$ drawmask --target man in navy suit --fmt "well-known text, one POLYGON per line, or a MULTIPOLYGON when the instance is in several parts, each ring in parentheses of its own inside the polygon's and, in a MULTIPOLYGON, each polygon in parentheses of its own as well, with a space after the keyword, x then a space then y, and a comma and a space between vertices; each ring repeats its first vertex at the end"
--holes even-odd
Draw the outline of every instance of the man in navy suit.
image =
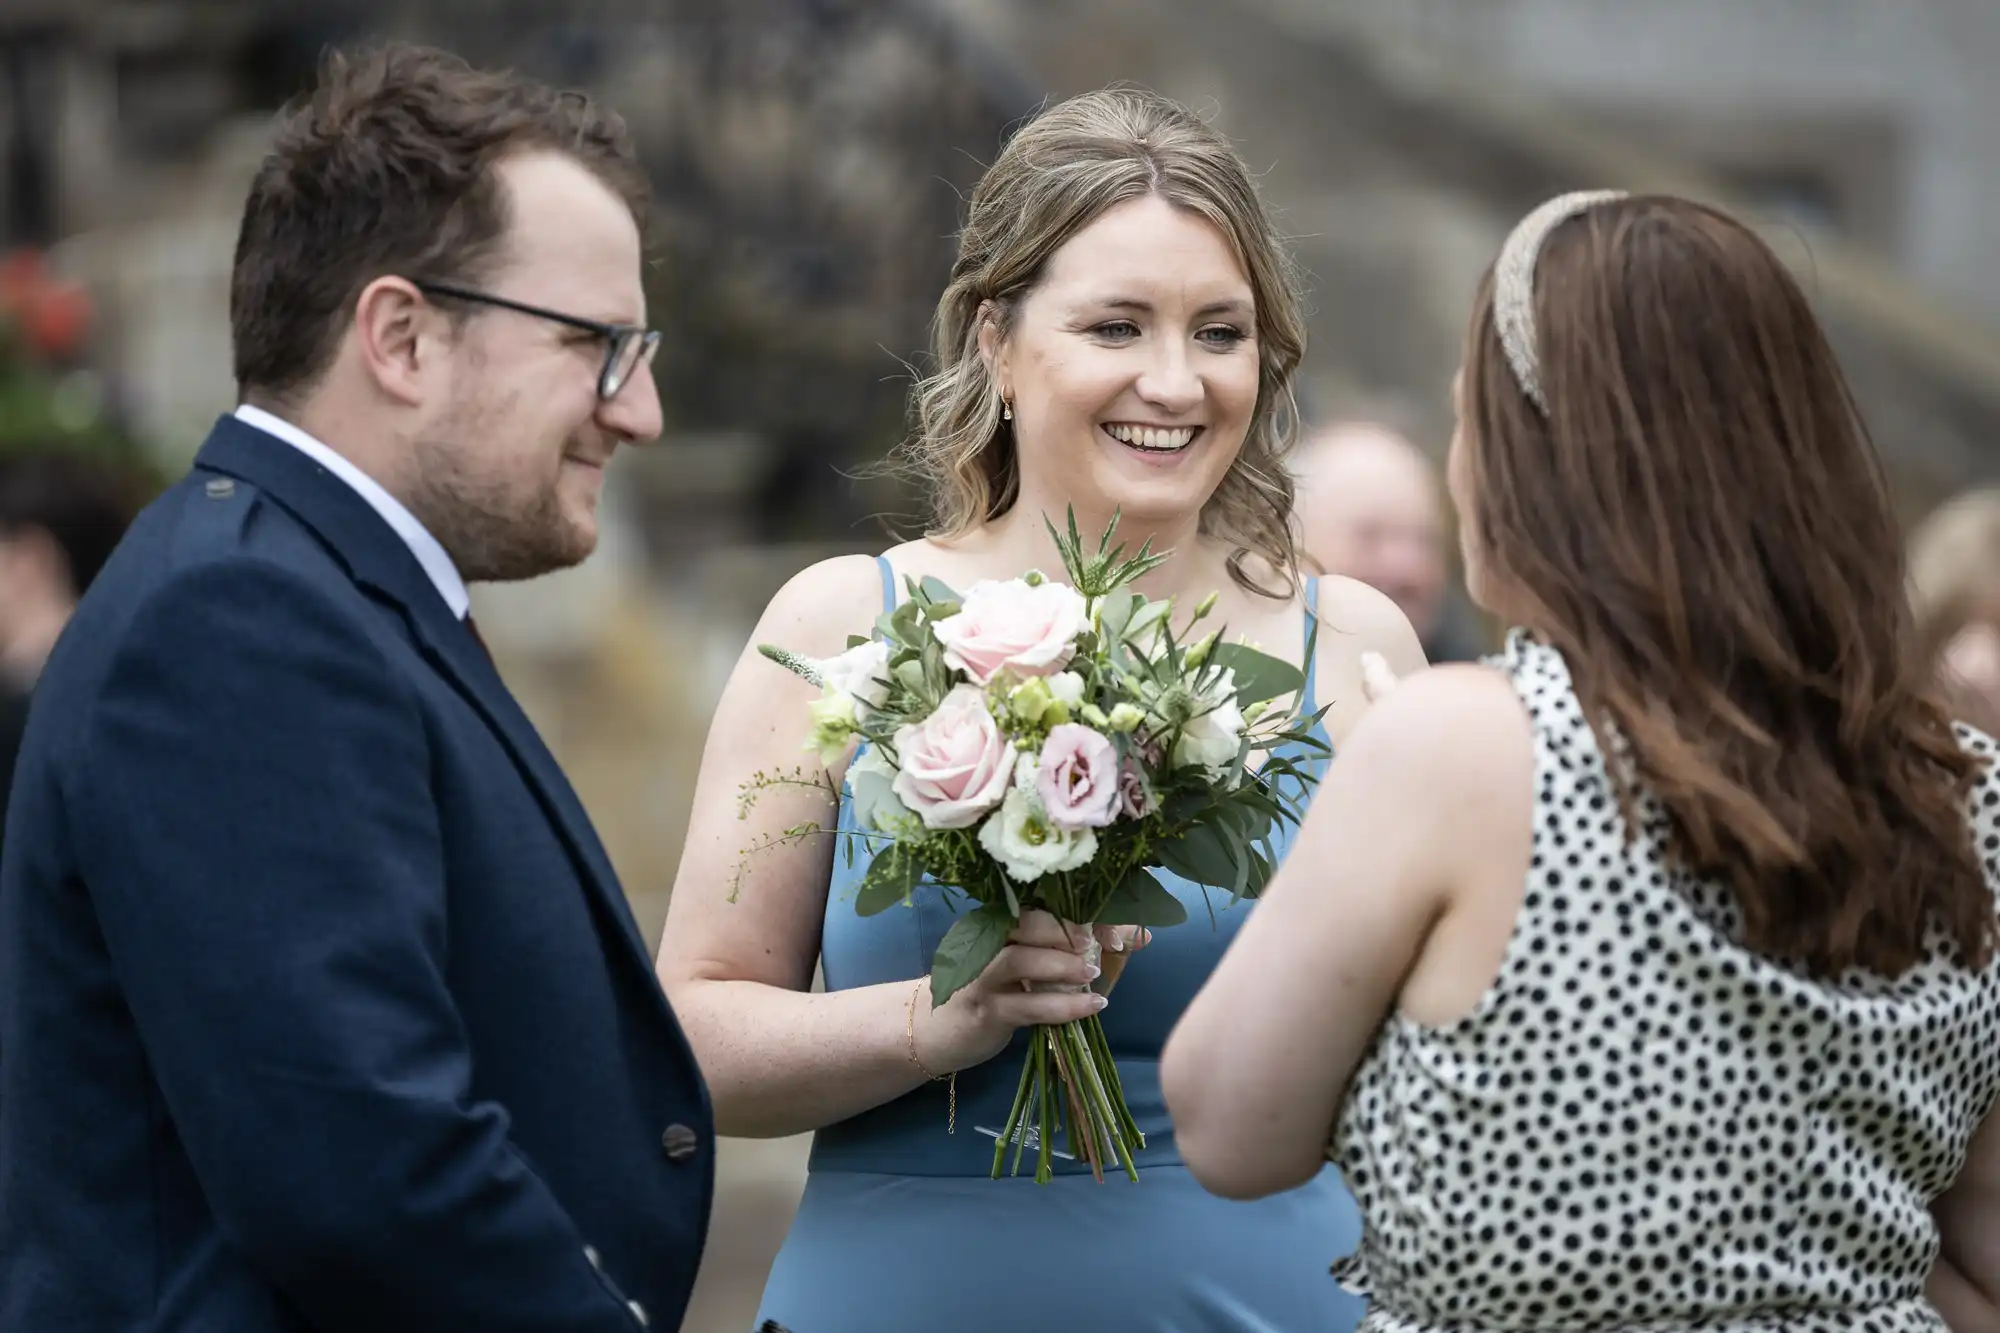
POLYGON ((0 1328, 21 1333, 314 1330, 318 1333, 613 1333, 680 1323, 708 1222, 715 1147, 706 1092, 591 823, 465 618, 467 581, 528 578, 582 560, 594 547, 603 470, 619 446, 653 439, 661 427, 641 280, 642 180, 621 121, 586 100, 412 47, 332 58, 311 96, 284 119, 246 203, 233 274, 232 329, 243 406, 217 424, 189 476, 143 514, 84 600, 43 675, 19 762, 0 875, 0 1328))

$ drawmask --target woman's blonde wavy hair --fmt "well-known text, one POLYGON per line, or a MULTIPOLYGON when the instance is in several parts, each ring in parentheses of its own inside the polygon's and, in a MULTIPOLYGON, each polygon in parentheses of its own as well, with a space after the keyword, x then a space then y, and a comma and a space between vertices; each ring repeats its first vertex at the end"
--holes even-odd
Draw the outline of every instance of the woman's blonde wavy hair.
POLYGON ((1120 203, 1154 195, 1209 222, 1223 235, 1250 280, 1256 308, 1260 374, 1259 397, 1239 455, 1201 513, 1200 529, 1236 546, 1227 563, 1233 579, 1249 591, 1286 598, 1296 589, 1296 556, 1292 532, 1293 484, 1283 464, 1298 431, 1292 380, 1305 348, 1305 328, 1296 273, 1241 158, 1225 138, 1182 105, 1144 89, 1112 88, 1073 97, 1042 112, 1016 132, 974 189, 950 279, 932 322, 933 370, 912 391, 913 434, 898 450, 899 461, 923 482, 931 497, 929 536, 952 538, 1005 513, 1019 496, 1018 461, 1010 422, 1003 421, 1001 396, 978 350, 982 314, 990 303, 1003 337, 1054 254, 1075 235, 1120 203), (1285 580, 1281 591, 1261 587, 1242 562, 1253 551, 1285 580))

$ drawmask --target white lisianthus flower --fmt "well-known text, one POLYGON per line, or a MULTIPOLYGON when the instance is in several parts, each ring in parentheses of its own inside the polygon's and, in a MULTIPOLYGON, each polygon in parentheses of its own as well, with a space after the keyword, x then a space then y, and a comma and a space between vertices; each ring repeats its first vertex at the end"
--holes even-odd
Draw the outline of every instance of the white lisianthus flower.
POLYGON ((1074 672, 1064 671, 1047 678, 1047 685, 1052 696, 1064 705, 1073 714, 1082 706, 1086 682, 1081 675, 1074 672))
POLYGON ((856 825, 862 829, 909 837, 922 836, 924 824, 896 797, 893 788, 897 770, 880 747, 870 744, 856 757, 847 770, 847 779, 856 825))
POLYGON ((864 719, 887 701, 889 644, 872 639, 818 664, 827 689, 847 695, 855 701, 857 717, 864 719))
POLYGON ((805 748, 818 754, 822 764, 830 765, 836 762, 856 733, 856 702, 853 697, 828 685, 824 687, 822 695, 807 707, 811 725, 805 748))
POLYGON ((981 825, 978 836, 981 845, 1015 881, 1027 883, 1049 873, 1076 869, 1090 861, 1098 848, 1094 830, 1086 827, 1074 830, 1062 830, 1050 823, 1038 800, 1018 787, 1009 790, 1000 808, 981 825))
POLYGON ((1021 753, 1016 763, 1014 783, 1022 791, 1033 794, 1036 790, 1039 777, 1040 755, 1038 751, 1030 751, 1021 753))
POLYGON ((1247 724, 1235 697, 1236 686, 1232 670, 1225 669, 1198 698, 1197 715, 1183 725, 1170 756, 1175 766, 1197 765, 1206 769, 1220 782, 1232 787, 1242 775, 1237 759, 1247 724))

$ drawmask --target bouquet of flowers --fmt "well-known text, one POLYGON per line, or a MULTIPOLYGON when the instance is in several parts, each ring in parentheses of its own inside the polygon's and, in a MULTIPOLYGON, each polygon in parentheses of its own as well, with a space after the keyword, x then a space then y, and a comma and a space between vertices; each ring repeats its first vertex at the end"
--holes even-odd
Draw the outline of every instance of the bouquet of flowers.
MULTIPOLYGON (((1127 587, 1169 556, 1112 544, 1117 517, 1090 554, 1070 513, 1067 535, 1049 525, 1069 584, 1033 572, 1005 581, 981 581, 961 594, 935 579, 907 580, 910 597, 840 655, 822 662, 762 644, 760 652, 823 689, 811 708, 810 748, 831 764, 858 738, 868 746, 847 771, 855 817, 844 854, 872 856, 854 905, 865 916, 902 904, 925 879, 978 905, 960 915, 937 949, 930 982, 938 1006, 984 971, 1027 909, 1079 924, 1170 926, 1186 920, 1185 907, 1150 872, 1159 867, 1238 898, 1258 895, 1273 871, 1270 840, 1282 824, 1297 824, 1315 774, 1300 750, 1326 752, 1295 704, 1304 679, 1300 669, 1214 632, 1187 643, 1216 600, 1207 595, 1177 632, 1173 602, 1150 600, 1127 587)), ((1056 1128, 1099 1180, 1112 1161, 1137 1180, 1132 1154, 1145 1143, 1128 1108, 1097 1016, 1034 1031, 1014 1104, 993 1156, 996 1179, 1011 1141, 1017 1174, 1026 1141, 1038 1140, 1037 1181, 1048 1182, 1056 1128)), ((746 804, 762 786, 806 780, 759 776, 744 792, 746 804)), ((823 831, 812 825, 786 831, 785 841, 823 831)))

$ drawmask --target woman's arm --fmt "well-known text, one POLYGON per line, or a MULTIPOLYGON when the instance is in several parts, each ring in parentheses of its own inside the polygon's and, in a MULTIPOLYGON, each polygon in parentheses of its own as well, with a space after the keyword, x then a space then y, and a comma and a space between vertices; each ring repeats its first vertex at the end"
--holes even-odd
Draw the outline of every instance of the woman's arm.
POLYGON ((712 722, 656 967, 709 1083, 719 1132, 744 1137, 780 1137, 834 1123, 908 1092, 926 1080, 910 1053, 939 1075, 991 1058, 1023 1022, 1063 1022, 1093 1011, 1096 996, 1022 991, 1021 980, 1083 983, 1090 979, 1076 943, 1051 918, 1030 919, 980 978, 935 1012, 920 980, 810 994, 834 854, 833 837, 825 833, 752 851, 805 822, 831 827, 837 813, 824 791, 770 787, 740 816, 738 792, 754 775, 797 771, 839 785, 846 759, 825 770, 803 746, 814 689, 756 652, 761 642, 824 658, 844 650, 848 634, 868 631, 881 604, 879 571, 867 557, 845 557, 810 567, 775 596, 726 686, 712 722))
POLYGON ((1990 1113, 1975 1136, 1966 1161, 1952 1187, 1932 1205, 1940 1233, 1941 1246, 1926 1293, 1954 1333, 2000 1333, 2000 1113, 1990 1113))
POLYGON ((1254 1198, 1302 1185, 1319 1172, 1350 1078, 1423 953, 1435 927, 1472 884, 1496 880, 1494 848, 1521 852, 1530 835, 1532 748, 1522 707, 1506 679, 1479 667, 1445 667, 1405 680, 1358 722, 1317 794, 1285 864, 1168 1040, 1160 1074, 1180 1153, 1193 1175, 1209 1190, 1229 1198, 1254 1198))

